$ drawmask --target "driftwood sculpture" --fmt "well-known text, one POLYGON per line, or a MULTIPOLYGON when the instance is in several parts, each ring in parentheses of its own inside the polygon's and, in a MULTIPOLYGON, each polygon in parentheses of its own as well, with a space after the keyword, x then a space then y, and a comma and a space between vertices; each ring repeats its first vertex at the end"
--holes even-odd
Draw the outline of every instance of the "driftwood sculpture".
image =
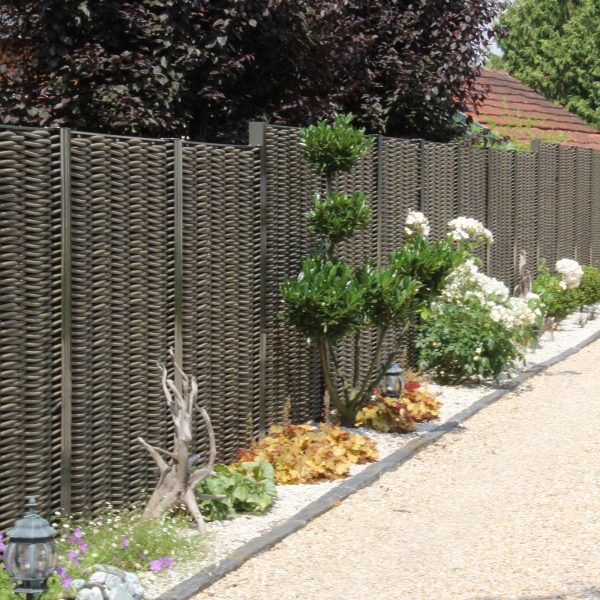
POLYGON ((533 283, 531 273, 527 265, 527 257, 525 249, 519 252, 518 273, 518 284, 514 289, 514 296, 516 297, 525 299, 530 292, 531 294, 533 283))
POLYGON ((216 499, 222 496, 195 495, 194 490, 205 478, 214 473, 213 469, 216 453, 215 437, 209 416, 205 409, 196 405, 198 391, 196 379, 185 374, 174 358, 174 352, 170 350, 174 365, 181 376, 183 389, 178 390, 173 380, 169 379, 167 369, 163 363, 158 364, 162 374, 162 386, 174 425, 174 440, 172 452, 148 444, 143 438, 137 438, 157 464, 160 474, 157 485, 145 508, 144 514, 149 517, 156 517, 168 510, 180 506, 186 507, 200 529, 204 522, 197 504, 197 499, 216 499), (209 440, 209 457, 207 466, 196 471, 191 470, 199 456, 192 454, 193 441, 192 426, 192 418, 196 406, 205 425, 209 440))

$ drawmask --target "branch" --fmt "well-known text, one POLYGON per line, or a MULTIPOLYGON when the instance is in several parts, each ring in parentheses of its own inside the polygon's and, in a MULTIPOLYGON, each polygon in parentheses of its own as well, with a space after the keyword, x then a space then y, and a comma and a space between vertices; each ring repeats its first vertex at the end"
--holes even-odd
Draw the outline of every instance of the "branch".
POLYGON ((139 437, 137 439, 149 453, 155 461, 157 463, 161 476, 170 468, 168 464, 164 460, 160 454, 162 452, 168 454, 172 456, 172 454, 166 451, 156 447, 152 446, 146 442, 143 438, 139 437))
POLYGON ((333 347, 326 339, 325 343, 328 351, 331 357, 335 371, 340 379, 343 387, 344 395, 346 402, 350 401, 349 400, 349 396, 350 384, 347 378, 343 369, 339 363, 333 347))
POLYGON ((376 349, 364 377, 362 386, 357 394, 353 399, 354 403, 358 404, 362 402, 362 398, 366 392, 372 390, 369 386, 373 371, 375 369, 381 353, 387 331, 387 327, 382 327, 379 331, 376 349))

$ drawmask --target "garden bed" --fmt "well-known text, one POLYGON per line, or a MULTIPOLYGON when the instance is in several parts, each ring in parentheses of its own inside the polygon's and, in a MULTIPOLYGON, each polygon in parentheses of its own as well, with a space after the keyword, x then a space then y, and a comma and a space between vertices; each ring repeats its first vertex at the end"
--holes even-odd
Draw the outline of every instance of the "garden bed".
MULTIPOLYGON (((232 520, 215 522, 207 524, 208 539, 201 544, 203 548, 210 547, 209 554, 198 560, 175 565, 172 569, 158 573, 147 572, 140 574, 148 599, 156 598, 174 586, 205 569, 210 570, 216 563, 233 554, 246 543, 262 535, 288 520, 305 507, 335 488, 348 483, 347 479, 314 484, 278 485, 276 499, 271 509, 262 516, 242 516, 232 520)), ((515 369, 503 376, 498 384, 463 386, 444 386, 429 384, 429 388, 443 404, 439 420, 419 424, 415 432, 406 434, 380 433, 364 429, 356 430, 376 440, 381 460, 442 424, 451 420, 454 416, 494 390, 502 390, 519 371, 515 369)), ((600 331, 600 319, 589 319, 590 312, 573 314, 560 323, 553 340, 546 334, 536 350, 528 353, 522 369, 545 362, 584 341, 600 331)), ((352 478, 370 465, 352 465, 350 474, 352 478)), ((186 535, 195 536, 195 532, 190 530, 186 535)))

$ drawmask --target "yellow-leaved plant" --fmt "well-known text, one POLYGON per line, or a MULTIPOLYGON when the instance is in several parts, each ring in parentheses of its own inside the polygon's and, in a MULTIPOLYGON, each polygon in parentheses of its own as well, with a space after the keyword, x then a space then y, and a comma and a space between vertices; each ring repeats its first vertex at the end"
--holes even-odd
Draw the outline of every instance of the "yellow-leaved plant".
POLYGON ((348 476, 350 464, 361 464, 377 460, 378 452, 374 442, 367 437, 352 433, 335 426, 322 425, 318 428, 308 424, 296 425, 271 426, 268 435, 250 448, 239 453, 239 462, 265 460, 273 465, 277 482, 281 484, 310 483, 325 480, 333 480, 348 476))
POLYGON ((442 404, 415 379, 407 382, 401 397, 385 397, 376 390, 373 401, 363 406, 357 413, 356 425, 384 432, 396 432, 403 433, 415 431, 417 423, 437 419, 439 415, 439 409, 442 404))

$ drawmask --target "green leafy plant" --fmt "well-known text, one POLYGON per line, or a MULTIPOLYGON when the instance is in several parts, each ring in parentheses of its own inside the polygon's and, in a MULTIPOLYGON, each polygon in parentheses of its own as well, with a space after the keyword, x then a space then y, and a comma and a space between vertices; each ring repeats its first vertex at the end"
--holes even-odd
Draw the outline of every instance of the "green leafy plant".
POLYGON ((579 288, 582 298, 582 305, 592 305, 600 302, 600 271, 596 268, 592 266, 588 266, 584 265, 583 267, 583 276, 582 276, 579 288))
POLYGON ((404 433, 414 431, 417 423, 436 419, 439 415, 440 402, 416 380, 411 380, 406 383, 401 398, 385 396, 376 391, 371 401, 360 409, 357 415, 356 426, 365 427, 384 432, 393 432, 404 433))
POLYGON ((250 462, 238 463, 231 467, 224 465, 216 465, 214 469, 216 474, 205 479, 196 489, 196 493, 203 494, 223 495, 224 499, 208 500, 200 500, 198 504, 201 511, 206 520, 210 521, 228 519, 243 513, 255 514, 264 512, 272 505, 276 492, 273 466, 268 462, 261 460, 250 462))
MULTIPOLYGON (((136 508, 118 511, 108 507, 102 516, 89 519, 68 517, 56 512, 53 527, 57 530, 58 564, 55 573, 48 581, 49 589, 43 596, 49 600, 75 598, 77 591, 72 588, 73 580, 86 578, 91 574, 93 565, 100 564, 111 565, 129 571, 160 571, 171 568, 177 561, 185 560, 204 552, 202 536, 196 532, 194 538, 185 538, 179 534, 182 528, 188 529, 186 522, 176 516, 148 519, 136 508)), ((14 586, 5 570, 0 569, 0 600, 17 600, 21 597, 14 593, 14 586)), ((0 532, 0 556, 4 551, 4 536, 0 532)))
MULTIPOLYGON (((240 465, 260 460, 268 461, 274 467, 276 480, 281 484, 302 483, 311 483, 315 481, 337 479, 348 475, 350 465, 374 461, 379 456, 374 443, 368 437, 359 435, 334 426, 322 425, 318 428, 308 424, 298 425, 271 426, 268 435, 250 449, 239 452, 240 465)), ((237 463, 234 468, 240 468, 237 463)))
POLYGON ((521 358, 524 347, 534 342, 535 336, 532 326, 541 321, 540 300, 535 296, 526 299, 510 298, 508 290, 504 284, 480 272, 474 259, 464 263, 452 274, 440 298, 422 313, 423 320, 416 342, 420 351, 419 362, 420 367, 432 371, 441 382, 448 383, 458 383, 465 380, 495 378, 521 358))
POLYGON ((420 212, 409 213, 407 218, 406 239, 402 247, 388 255, 387 265, 377 266, 368 262, 355 268, 335 255, 336 246, 367 226, 370 214, 364 194, 333 193, 334 178, 340 173, 347 171, 368 152, 371 143, 362 130, 351 128, 352 115, 336 116, 332 125, 322 121, 302 131, 302 146, 306 158, 326 177, 324 193, 313 198, 313 209, 307 215, 310 228, 322 237, 319 250, 303 260, 298 275, 282 281, 281 294, 285 307, 283 318, 317 346, 327 390, 342 424, 353 427, 358 408, 367 403, 373 390, 398 353, 403 335, 411 325, 411 318, 438 294, 450 272, 468 256, 468 250, 474 245, 469 232, 476 231, 477 235, 492 236, 480 224, 463 219, 447 237, 434 243, 427 240, 429 228, 426 218, 420 212), (339 358, 339 342, 353 335, 354 360, 352 368, 344 368, 339 358), (366 365, 361 364, 361 333, 367 329, 374 330, 377 342, 374 351, 367 349, 366 365), (384 354, 386 339, 391 341, 392 350, 384 354), (469 231, 459 229, 466 225, 469 231))
POLYGON ((545 261, 542 261, 539 267, 539 273, 533 283, 532 290, 539 295, 545 306, 546 316, 555 318, 558 322, 572 313, 577 311, 585 302, 584 294, 580 288, 564 288, 561 284, 561 276, 551 274, 545 261))
POLYGON ((522 352, 515 342, 513 334, 502 323, 492 320, 489 311, 482 307, 449 303, 443 305, 443 309, 427 322, 417 338, 416 344, 419 349, 419 367, 434 373, 441 383, 456 384, 473 379, 497 378, 503 371, 522 357, 522 352))

